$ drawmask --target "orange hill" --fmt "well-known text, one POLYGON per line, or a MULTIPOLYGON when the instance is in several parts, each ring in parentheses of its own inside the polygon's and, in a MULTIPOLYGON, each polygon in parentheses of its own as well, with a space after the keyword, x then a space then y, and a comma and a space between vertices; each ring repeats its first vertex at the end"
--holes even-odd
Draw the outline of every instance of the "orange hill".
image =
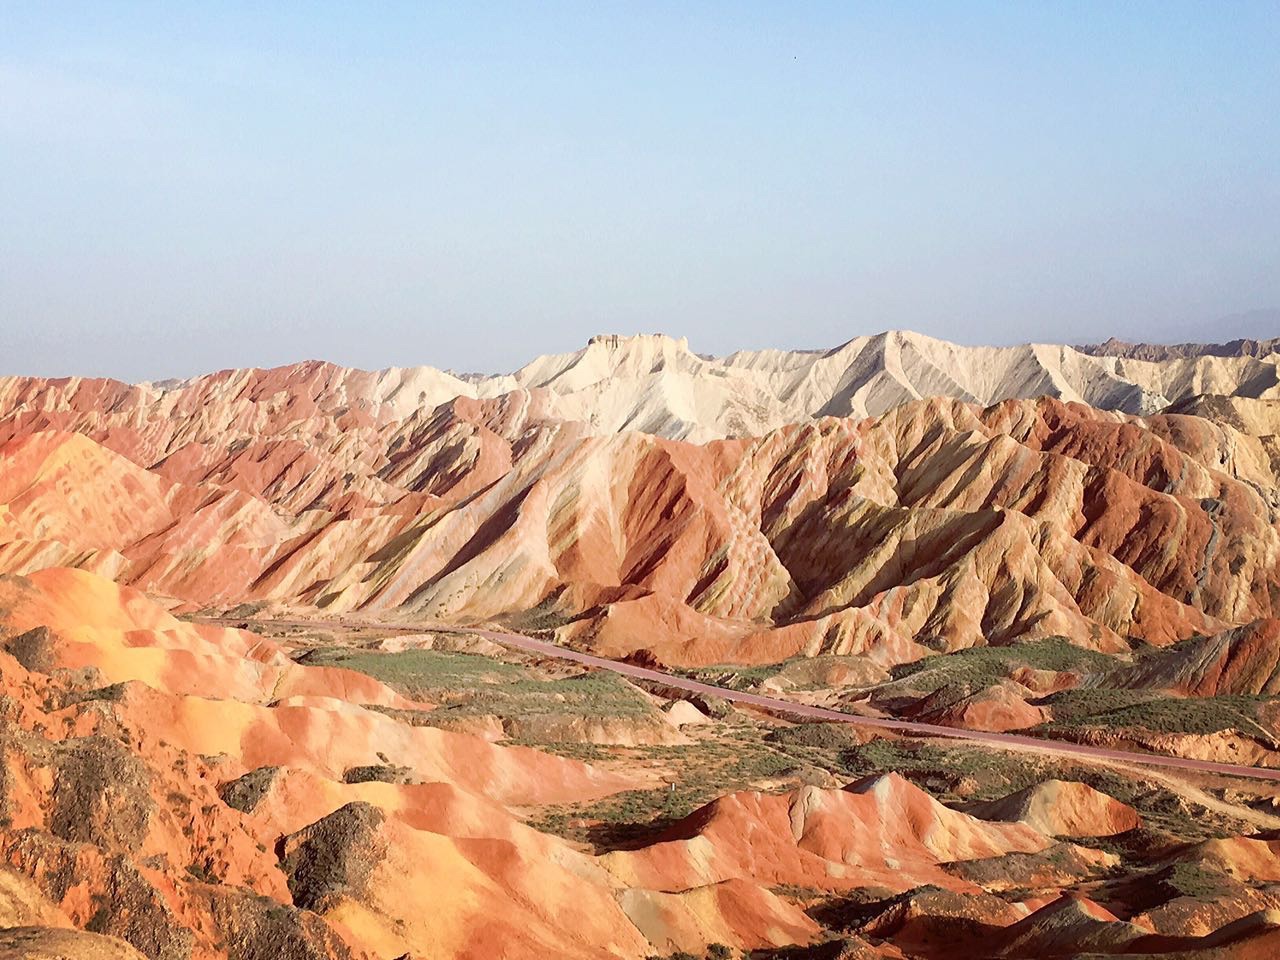
POLYGON ((1058 635, 1099 650, 1122 650, 1132 640, 1161 645, 1275 616, 1280 598, 1280 543, 1271 440, 1195 416, 1128 417, 1054 400, 1007 401, 985 410, 950 399, 910 402, 874 420, 823 419, 756 438, 695 445, 634 433, 589 437, 579 424, 549 420, 536 393, 453 401, 394 420, 390 408, 338 410, 323 370, 298 370, 270 387, 232 376, 204 385, 200 410, 188 419, 138 393, 117 407, 86 387, 62 392, 59 410, 0 409, 0 491, 0 569, 22 573, 57 564, 95 571, 193 608, 244 603, 456 621, 534 622, 618 657, 646 646, 665 663, 769 662, 800 654, 865 653, 887 665, 932 651, 1058 635))

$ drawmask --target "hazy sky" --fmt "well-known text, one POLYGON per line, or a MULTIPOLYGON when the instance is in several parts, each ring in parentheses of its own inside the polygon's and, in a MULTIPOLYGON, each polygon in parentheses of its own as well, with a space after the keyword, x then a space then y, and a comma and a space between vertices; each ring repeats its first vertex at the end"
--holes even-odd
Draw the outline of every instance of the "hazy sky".
POLYGON ((365 367, 418 364, 488 371, 511 369, 538 353, 576 349, 592 332, 670 331, 705 353, 760 346, 828 347, 856 335, 900 326, 964 342, 1077 341, 1117 336, 1160 340, 1277 334, 1276 314, 1224 325, 1209 320, 1280 305, 1280 3, 748 3, 300 4, 60 3, 0 3, 0 372, 105 374, 134 379, 317 357, 365 367))

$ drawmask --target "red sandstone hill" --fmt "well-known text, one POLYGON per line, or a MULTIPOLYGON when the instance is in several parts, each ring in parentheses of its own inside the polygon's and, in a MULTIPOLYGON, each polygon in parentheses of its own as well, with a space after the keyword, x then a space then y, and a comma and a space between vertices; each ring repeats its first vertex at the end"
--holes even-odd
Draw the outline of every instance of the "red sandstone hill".
POLYGON ((642 434, 588 435, 581 425, 550 420, 536 390, 483 401, 460 399, 395 420, 399 408, 344 402, 331 367, 300 367, 272 379, 228 375, 201 385, 198 409, 173 409, 140 390, 82 383, 13 394, 0 412, 0 536, 0 568, 19 573, 57 564, 93 570, 192 607, 229 607, 243 602, 471 622, 496 619, 558 629, 561 636, 621 657, 643 646, 668 664, 777 661, 796 654, 865 653, 888 665, 929 652, 1055 636, 1099 650, 1119 652, 1135 641, 1163 645, 1275 616, 1280 598, 1275 441, 1195 416, 1129 417, 1053 400, 1008 401, 985 410, 949 399, 909 403, 873 420, 824 419, 749 439, 693 445, 642 434))
MULTIPOLYGON (((820 926, 778 890, 903 891, 931 884, 951 892, 1003 926, 1016 925, 1028 910, 1012 905, 992 915, 980 887, 955 868, 1051 852, 1053 832, 1088 833, 1094 807, 1106 806, 1107 830, 1122 829, 1113 811, 1128 809, 1097 793, 1071 800, 1076 820, 1046 825, 1001 805, 999 823, 952 810, 898 775, 871 776, 841 789, 802 788, 777 795, 743 791, 720 798, 635 848, 596 856, 523 823, 521 812, 544 805, 604 797, 638 783, 580 762, 406 722, 399 697, 368 678, 289 662, 266 637, 177 621, 139 593, 78 570, 49 569, 25 578, 0 578, 0 729, 6 772, 0 783, 0 917, 0 948, 28 949, 22 956, 185 958, 264 957, 310 960, 400 956, 634 958, 722 943, 741 950, 803 944, 820 938, 820 926), (396 765, 398 781, 349 781, 343 771, 378 763, 396 765), (74 925, 103 936, 59 932, 74 925)), ((1202 857, 1245 857, 1243 841, 1204 849, 1202 857)))

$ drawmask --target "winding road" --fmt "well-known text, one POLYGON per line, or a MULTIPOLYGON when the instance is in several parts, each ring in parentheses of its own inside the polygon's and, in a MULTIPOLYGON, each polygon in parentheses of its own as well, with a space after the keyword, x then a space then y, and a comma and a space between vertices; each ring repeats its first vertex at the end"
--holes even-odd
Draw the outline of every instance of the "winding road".
POLYGON ((415 635, 427 632, 466 634, 544 657, 571 662, 696 693, 712 695, 733 702, 800 717, 896 731, 908 735, 949 738, 1016 750, 1027 750, 1081 759, 1131 763, 1196 772, 1253 778, 1280 782, 1280 770, 1107 748, 1025 735, 978 731, 926 723, 858 715, 709 684, 659 670, 647 668, 585 653, 519 634, 475 628, 436 625, 402 626, 355 620, 301 620, 226 618, 199 618, 203 621, 226 626, 244 623, 278 627, 367 629, 400 635, 415 635))

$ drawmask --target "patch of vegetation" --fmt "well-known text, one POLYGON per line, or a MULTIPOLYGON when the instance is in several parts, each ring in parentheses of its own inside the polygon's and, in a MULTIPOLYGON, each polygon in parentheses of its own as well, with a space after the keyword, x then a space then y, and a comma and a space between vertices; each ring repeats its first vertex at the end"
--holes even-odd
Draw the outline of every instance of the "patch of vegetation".
POLYGON ((653 763, 682 772, 671 783, 651 789, 622 792, 593 803, 544 808, 531 825, 538 829, 594 846, 597 850, 624 849, 645 844, 704 805, 728 793, 748 789, 764 781, 784 780, 808 767, 834 771, 840 767, 834 751, 821 751, 810 748, 777 746, 765 742, 755 726, 730 727, 719 737, 690 746, 649 746, 615 749, 612 755, 637 764, 653 763))
POLYGON ((818 888, 793 884, 777 884, 769 888, 773 894, 790 900, 802 902, 827 900, 831 895, 828 891, 818 888))
POLYGON ((942 888, 933 884, 927 884, 897 894, 877 886, 851 891, 847 894, 831 898, 820 904, 809 908, 806 912, 826 929, 835 931, 846 932, 854 930, 893 907, 931 894, 944 893, 942 888))
POLYGON ((975 647, 948 654, 928 657, 894 667, 890 674, 894 681, 910 681, 901 685, 927 693, 951 684, 967 683, 985 686, 1008 674, 1013 667, 1026 666, 1037 669, 1086 673, 1104 672, 1115 667, 1115 661, 1107 655, 1076 646, 1061 638, 1043 640, 1004 646, 975 647))
POLYGON ((647 844, 696 809, 698 792, 678 785, 676 790, 664 789, 626 791, 591 804, 578 804, 545 809, 529 824, 536 829, 592 845, 598 850, 631 849, 647 844))
POLYGON ((421 649, 408 650, 392 653, 357 651, 339 647, 316 647, 299 660, 307 664, 340 667, 369 675, 411 696, 424 696, 431 691, 464 689, 480 685, 509 682, 526 677, 526 671, 521 666, 480 655, 421 649))
POLYGON ((1091 716, 1138 705, 1161 698, 1167 698, 1167 694, 1138 690, 1102 688, 1076 688, 1049 695, 1039 702, 1052 708, 1056 719, 1063 722, 1084 720, 1091 716))
POLYGON ((857 732, 848 723, 804 723, 773 729, 765 737, 766 742, 789 746, 808 747, 829 750, 843 750, 857 742, 857 732))
POLYGON ((618 748, 588 743, 565 741, 530 740, 515 738, 510 738, 502 741, 502 746, 517 746, 533 748, 542 752, 590 763, 605 761, 615 756, 618 748))
POLYGON ((561 595, 564 590, 559 590, 549 596, 537 605, 524 611, 508 614, 502 618, 503 625, 516 632, 531 634, 547 633, 580 619, 583 615, 566 612, 561 605, 561 595))
POLYGON ((1183 896, 1206 900, 1218 899, 1230 892, 1230 884, 1227 877, 1220 871, 1199 863, 1177 862, 1165 873, 1160 876, 1160 883, 1178 896, 1183 896))
POLYGON ((753 665, 718 664, 695 668, 672 668, 671 673, 696 681, 735 690, 746 690, 756 687, 764 681, 778 674, 791 661, 787 660, 775 664, 753 665))
MULTIPOLYGON (((805 771, 826 771, 836 782, 847 783, 862 777, 895 770, 946 802, 993 800, 1052 778, 1080 781, 1135 807, 1146 821, 1144 849, 1165 835, 1187 841, 1239 832, 1240 826, 1180 798, 1163 786, 1138 775, 1112 771, 1094 764, 1080 764, 1052 755, 992 750, 947 741, 877 738, 865 744, 831 740, 821 724, 765 729, 749 719, 726 723, 714 736, 689 745, 617 747, 566 744, 537 747, 587 761, 620 760, 630 768, 655 767, 668 771, 675 785, 618 794, 594 803, 543 808, 531 826, 592 846, 598 851, 629 848, 654 841, 677 822, 714 799, 742 789, 788 789, 805 780, 805 771)), ((1116 852, 1127 858, 1130 853, 1116 837, 1116 852)), ((1090 844, 1109 848, 1104 840, 1090 844)))
POLYGON ((882 674, 879 667, 868 667, 865 657, 828 654, 812 657, 794 657, 773 664, 751 665, 719 664, 702 667, 678 669, 671 672, 702 682, 737 690, 753 690, 769 679, 780 676, 790 689, 807 690, 826 688, 822 679, 831 668, 839 665, 860 666, 864 670, 871 670, 872 681, 882 674))
POLYGON ((1055 694, 1041 701, 1052 709, 1054 720, 1046 729, 1067 726, 1134 728, 1163 733, 1209 734, 1224 730, 1239 729, 1247 735, 1258 732, 1259 711, 1266 698, 1241 695, 1227 695, 1209 698, 1179 698, 1147 691, 1107 689, 1072 689, 1055 694))
POLYGON ((207 884, 217 884, 219 880, 218 876, 212 871, 207 863, 197 862, 188 865, 186 869, 187 874, 196 881, 207 884))
POLYGON ((653 709, 649 701, 619 675, 604 670, 556 680, 540 680, 528 677, 510 682, 479 687, 466 691, 459 701, 449 705, 448 712, 454 716, 491 714, 501 716, 573 715, 587 717, 637 717, 650 715, 653 709))
MULTIPOLYGON (((1196 840, 1239 833, 1241 824, 1229 822, 1198 805, 1191 804, 1163 786, 1136 775, 1126 775, 1091 764, 1079 764, 1060 757, 981 749, 970 746, 923 741, 879 739, 840 752, 840 762, 850 775, 860 776, 894 770, 936 793, 944 792, 934 788, 931 777, 942 783, 964 781, 967 785, 966 800, 993 800, 1052 778, 1082 782, 1136 808, 1149 826, 1185 840, 1196 840)), ((1100 837, 1089 844, 1109 849, 1100 837)))
POLYGON ((268 604, 264 601, 248 601, 236 605, 224 611, 222 615, 227 618, 244 619, 251 619, 257 616, 268 604))
POLYGON ((104 905, 98 905, 94 913, 86 923, 84 929, 92 933, 105 934, 108 930, 112 915, 108 907, 104 905))
POLYGON ((524 666, 480 655, 432 650, 412 650, 390 653, 318 648, 307 653, 305 663, 341 667, 370 675, 410 697, 435 701, 453 717, 489 714, 501 716, 567 714, 595 717, 644 716, 652 711, 649 702, 619 675, 600 670, 560 679, 541 679, 531 675, 524 666))
POLYGON ((343 781, 348 784, 355 784, 369 782, 381 782, 397 784, 412 783, 412 771, 407 767, 389 764, 377 764, 350 767, 344 772, 343 781))
POLYGON ((971 783, 973 797, 977 799, 994 799, 1035 784, 1054 775, 1056 766, 1052 760, 1002 751, 976 749, 965 745, 947 745, 926 741, 877 739, 866 744, 845 749, 838 754, 841 765, 849 775, 857 777, 893 771, 918 781, 930 775, 937 775, 939 780, 966 781, 971 783))

